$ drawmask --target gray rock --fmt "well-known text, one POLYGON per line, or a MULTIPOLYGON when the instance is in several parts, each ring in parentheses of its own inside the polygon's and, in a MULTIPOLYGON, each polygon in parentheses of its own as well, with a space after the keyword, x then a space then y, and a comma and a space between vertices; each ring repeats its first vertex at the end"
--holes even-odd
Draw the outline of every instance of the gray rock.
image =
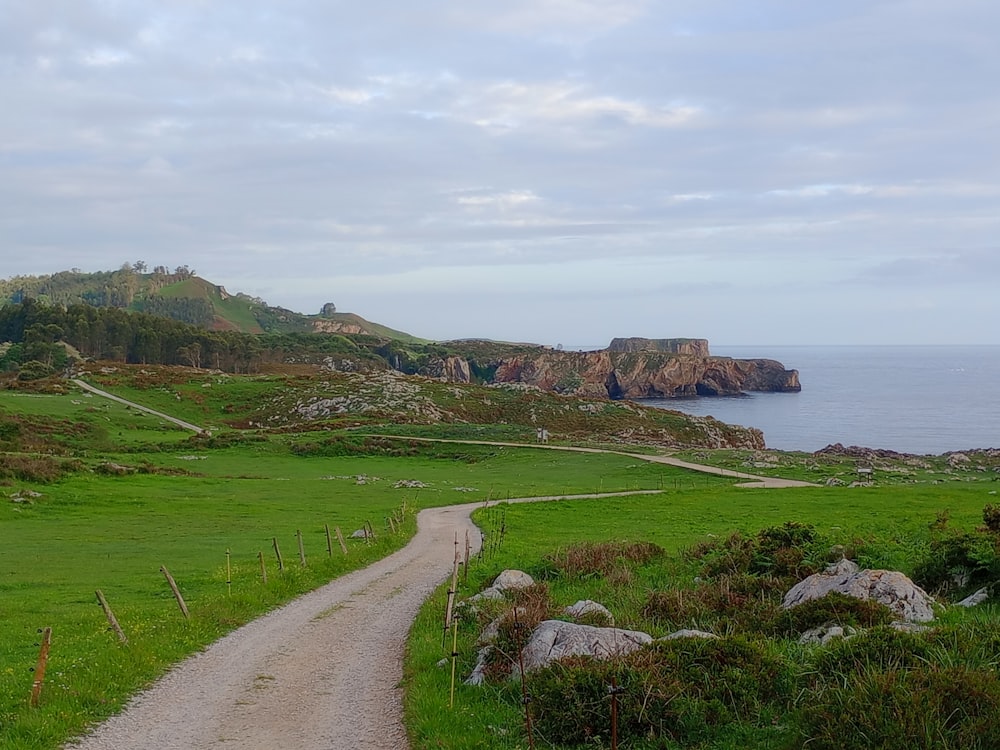
POLYGON ((615 628, 602 628, 555 620, 545 620, 538 625, 522 651, 522 656, 525 672, 534 671, 560 659, 571 656, 590 656, 601 660, 630 653, 652 642, 652 638, 646 633, 615 628))
POLYGON ((980 589, 956 604, 955 606, 967 607, 973 607, 985 601, 990 598, 990 587, 987 586, 980 589))
POLYGON ((934 600, 902 573, 883 570, 859 570, 855 564, 847 560, 842 560, 821 573, 812 575, 795 585, 784 597, 781 607, 788 609, 808 601, 836 592, 864 600, 872 599, 885 605, 903 620, 914 622, 927 622, 934 619, 933 605, 934 600))
POLYGON ((519 570, 503 570, 492 583, 492 587, 502 592, 504 591, 525 589, 531 586, 535 583, 531 576, 519 570))
POLYGON ((718 639, 720 637, 710 632, 693 629, 682 629, 673 632, 656 640, 664 641, 675 640, 687 638, 718 639))
POLYGON ((857 631, 852 627, 844 627, 834 624, 829 624, 808 630, 801 635, 798 641, 799 644, 812 644, 825 645, 834 640, 844 639, 848 639, 856 635, 857 631))
POLYGON ((605 625, 614 626, 614 618, 610 611, 600 603, 590 600, 581 600, 565 608, 564 613, 569 616, 578 621, 586 617, 596 620, 601 620, 605 625))
POLYGON ((369 537, 369 533, 368 533, 367 529, 358 529, 353 532, 350 536, 350 538, 360 538, 365 539, 369 537))

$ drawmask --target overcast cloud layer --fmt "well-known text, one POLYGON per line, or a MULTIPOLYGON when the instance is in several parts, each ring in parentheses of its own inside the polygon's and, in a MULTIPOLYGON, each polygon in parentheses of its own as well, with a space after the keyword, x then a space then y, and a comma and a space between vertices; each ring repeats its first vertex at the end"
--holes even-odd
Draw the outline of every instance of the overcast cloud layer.
POLYGON ((0 0, 0 276, 113 269, 125 262, 190 266, 205 278, 292 309, 315 313, 323 303, 429 338, 481 337, 601 346, 614 335, 705 337, 718 344, 845 343, 1000 343, 1000 6, 993 0, 842 0, 835 2, 712 0, 449 0, 350 2, 223 0, 0 0))

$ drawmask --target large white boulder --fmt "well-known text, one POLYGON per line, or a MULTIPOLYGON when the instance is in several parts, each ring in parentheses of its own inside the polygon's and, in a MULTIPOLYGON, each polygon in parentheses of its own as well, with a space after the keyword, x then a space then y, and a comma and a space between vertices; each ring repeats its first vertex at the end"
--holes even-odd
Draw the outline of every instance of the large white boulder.
MULTIPOLYGON (((569 656, 590 656, 602 660, 630 653, 652 642, 651 636, 646 633, 615 628, 603 628, 555 620, 545 620, 536 627, 521 654, 525 673, 542 668, 555 661, 569 656)), ((513 675, 519 676, 516 668, 513 675)))
POLYGON ((847 560, 842 560, 823 572, 808 577, 789 590, 784 597, 782 607, 787 609, 834 592, 865 600, 872 599, 885 605, 901 619, 911 622, 927 622, 934 619, 933 599, 901 572, 881 570, 859 570, 857 565, 847 560))

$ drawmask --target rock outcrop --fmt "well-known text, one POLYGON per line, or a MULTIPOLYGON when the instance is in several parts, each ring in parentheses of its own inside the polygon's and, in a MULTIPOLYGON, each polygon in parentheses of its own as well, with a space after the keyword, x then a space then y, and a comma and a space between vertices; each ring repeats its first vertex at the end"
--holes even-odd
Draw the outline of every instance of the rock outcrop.
MULTIPOLYGON (((521 653, 525 672, 534 671, 560 659, 572 656, 589 656, 599 659, 606 659, 630 653, 652 642, 652 638, 646 633, 615 628, 603 628, 555 620, 544 620, 536 627, 521 653)), ((516 668, 513 675, 519 676, 516 668)))
POLYGON ((801 390, 797 370, 787 370, 782 363, 767 359, 750 359, 672 354, 655 351, 619 352, 604 350, 593 352, 562 352, 546 349, 531 353, 521 353, 501 359, 495 366, 494 382, 516 382, 566 394, 617 399, 668 398, 695 396, 735 395, 747 391, 795 392, 801 390))
POLYGON ((934 619, 933 599, 901 572, 881 570, 860 570, 856 564, 847 560, 842 560, 823 572, 812 575, 801 581, 786 593, 781 606, 787 609, 834 592, 865 600, 875 600, 885 605, 903 620, 910 622, 928 622, 934 619))
POLYGON ((432 358, 417 374, 454 383, 470 383, 472 380, 469 362, 463 358, 455 356, 432 358))
POLYGON ((628 338, 613 338, 607 349, 612 352, 634 353, 639 352, 655 352, 704 357, 709 357, 709 342, 705 339, 686 339, 682 338, 662 339, 651 339, 635 337, 628 338))

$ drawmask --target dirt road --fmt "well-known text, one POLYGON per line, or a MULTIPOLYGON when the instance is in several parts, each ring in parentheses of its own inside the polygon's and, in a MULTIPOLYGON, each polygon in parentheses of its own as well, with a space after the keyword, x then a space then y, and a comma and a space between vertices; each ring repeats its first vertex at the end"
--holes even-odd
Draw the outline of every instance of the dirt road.
MULTIPOLYGON (((402 658, 408 631, 423 601, 451 573, 455 534, 463 541, 467 530, 477 552, 481 535, 468 517, 482 502, 420 511, 416 536, 404 549, 364 569, 348 574, 237 630, 176 667, 150 689, 136 698, 123 713, 109 720, 71 747, 80 750, 399 750, 408 746, 402 720, 402 658)), ((590 498, 640 494, 635 492, 572 496, 590 498)), ((508 501, 521 502, 566 499, 555 496, 508 501)))
POLYGON ((206 432, 203 428, 190 423, 130 401, 97 388, 79 379, 72 379, 71 382, 86 391, 110 400, 114 401, 155 416, 183 428, 200 434, 206 432))

